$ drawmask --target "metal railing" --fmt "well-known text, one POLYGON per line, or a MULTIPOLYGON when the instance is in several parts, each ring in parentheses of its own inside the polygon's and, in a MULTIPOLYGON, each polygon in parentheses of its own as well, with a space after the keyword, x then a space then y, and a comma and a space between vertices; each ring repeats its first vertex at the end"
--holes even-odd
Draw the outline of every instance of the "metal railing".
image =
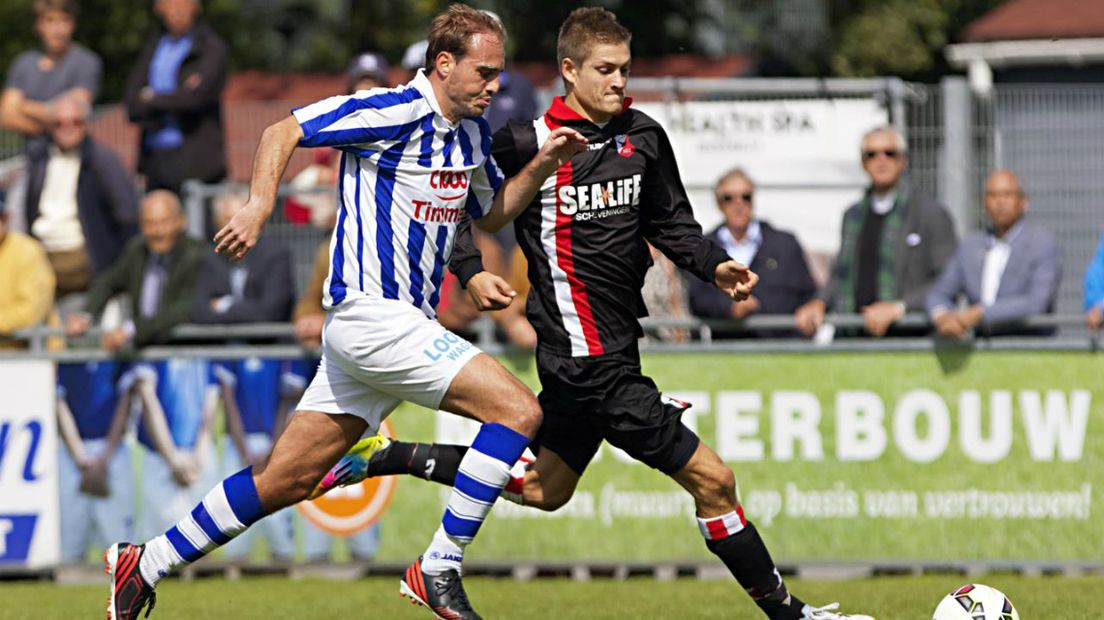
MULTIPOLYGON (((863 325, 862 315, 829 314, 824 324, 855 332, 823 342, 793 336, 795 326, 793 315, 752 316, 742 321, 645 319, 641 321, 645 333, 650 335, 661 329, 684 329, 694 337, 686 342, 667 342, 652 338, 645 339, 640 345, 641 351, 706 353, 727 352, 801 352, 805 353, 967 350, 1096 351, 1099 347, 1099 334, 1083 329, 1084 319, 1081 315, 1040 315, 1015 324, 1018 328, 1043 330, 1079 327, 1084 335, 990 335, 982 331, 963 341, 952 341, 933 336, 873 338, 856 335, 863 325), (724 340, 715 336, 718 331, 751 337, 724 340), (791 337, 758 337, 765 332, 786 332, 791 337)), ((62 328, 41 327, 17 332, 8 338, 28 342, 27 350, 0 351, 0 358, 27 357, 45 357, 65 361, 79 361, 119 357, 136 360, 155 360, 173 358, 215 358, 234 359, 254 356, 287 359, 317 356, 320 351, 297 344, 291 323, 256 323, 211 325, 183 324, 174 328, 170 343, 112 353, 99 348, 100 329, 96 328, 79 337, 70 339, 65 349, 49 349, 48 340, 66 336, 62 328)), ((496 340, 495 323, 488 317, 482 317, 466 329, 479 349, 492 354, 517 353, 517 348, 496 340)), ((915 313, 906 316, 893 325, 901 329, 923 330, 932 327, 926 315, 915 313)))

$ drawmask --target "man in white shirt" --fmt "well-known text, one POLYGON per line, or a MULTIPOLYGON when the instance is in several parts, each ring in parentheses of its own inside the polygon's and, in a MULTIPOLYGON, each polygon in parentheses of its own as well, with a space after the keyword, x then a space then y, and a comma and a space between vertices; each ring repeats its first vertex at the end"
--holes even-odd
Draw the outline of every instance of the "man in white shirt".
POLYGON ((1001 333, 1022 332, 1013 325, 1035 315, 1053 311, 1061 276, 1062 253, 1055 236, 1023 219, 1028 207, 1028 199, 1017 176, 1012 171, 1000 170, 989 175, 986 184, 984 206, 990 225, 984 230, 967 235, 928 295, 927 308, 940 336, 962 339, 978 326, 990 332, 999 326, 1001 333), (958 308, 955 299, 964 296, 968 305, 958 308))

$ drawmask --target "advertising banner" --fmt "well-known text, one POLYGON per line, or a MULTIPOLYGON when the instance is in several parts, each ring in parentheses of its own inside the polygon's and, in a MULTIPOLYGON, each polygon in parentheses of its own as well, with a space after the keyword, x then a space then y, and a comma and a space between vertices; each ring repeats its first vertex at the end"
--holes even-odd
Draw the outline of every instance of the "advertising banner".
MULTIPOLYGON (((651 354, 644 357, 644 369, 667 394, 694 404, 684 419, 735 471, 745 512, 758 526, 778 560, 1005 560, 1060 561, 1099 560, 1104 538, 1101 492, 1104 488, 1104 388, 1100 387, 1101 357, 1090 353, 988 352, 891 352, 883 353, 763 354, 651 354)), ((499 501, 469 555, 474 560, 543 560, 667 561, 711 559, 697 530, 692 498, 667 477, 604 446, 583 477, 573 500, 558 512, 548 513, 499 501)), ((404 481, 382 519, 382 559, 401 560, 421 551, 440 518, 448 489, 412 478, 404 481)), ((391 418, 398 438, 463 442, 474 434, 468 422, 404 404, 391 418)), ((537 385, 530 358, 519 358, 509 366, 533 386, 537 385)))
POLYGON ((872 99, 787 99, 748 101, 704 101, 633 104, 658 120, 667 131, 675 151, 683 181, 689 193, 697 219, 707 231, 722 223, 712 190, 720 175, 737 166, 745 170, 756 183, 756 213, 777 227, 796 233, 808 252, 833 254, 838 248, 842 212, 859 198, 868 181, 860 164, 860 139, 866 131, 889 122, 884 105, 872 99))
POLYGON ((55 409, 55 371, 53 362, 38 360, 0 361, 0 483, 0 570, 10 567, 39 568, 56 564, 59 559, 59 539, 57 465, 57 441, 55 409))

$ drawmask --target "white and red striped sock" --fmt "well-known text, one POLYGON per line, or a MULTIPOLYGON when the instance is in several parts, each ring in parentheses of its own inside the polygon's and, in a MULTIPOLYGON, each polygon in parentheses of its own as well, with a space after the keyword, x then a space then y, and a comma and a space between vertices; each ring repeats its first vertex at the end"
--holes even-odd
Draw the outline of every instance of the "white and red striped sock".
POLYGON ((702 536, 707 540, 719 540, 737 533, 745 529, 748 523, 743 512, 742 506, 737 505, 734 511, 716 517, 704 518, 698 517, 697 519, 702 536))

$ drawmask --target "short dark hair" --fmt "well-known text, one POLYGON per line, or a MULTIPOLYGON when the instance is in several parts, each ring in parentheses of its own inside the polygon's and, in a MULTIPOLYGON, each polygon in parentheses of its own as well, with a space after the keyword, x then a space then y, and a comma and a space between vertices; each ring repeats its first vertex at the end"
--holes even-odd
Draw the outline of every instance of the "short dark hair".
POLYGON ((581 63, 587 56, 594 44, 629 44, 631 40, 631 32, 617 21, 616 15, 607 9, 596 7, 583 7, 571 12, 560 28, 557 43, 557 63, 561 65, 565 58, 570 58, 576 63, 581 63))
POLYGON ((75 0, 34 0, 33 7, 36 18, 43 16, 46 12, 55 10, 63 12, 75 19, 78 11, 78 6, 75 0))
POLYGON ((496 36, 504 45, 506 41, 506 33, 500 22, 490 15, 463 4, 451 4, 445 11, 435 17, 431 25, 424 68, 428 70, 432 67, 438 54, 446 51, 459 59, 467 54, 472 36, 476 34, 490 34, 496 36))

